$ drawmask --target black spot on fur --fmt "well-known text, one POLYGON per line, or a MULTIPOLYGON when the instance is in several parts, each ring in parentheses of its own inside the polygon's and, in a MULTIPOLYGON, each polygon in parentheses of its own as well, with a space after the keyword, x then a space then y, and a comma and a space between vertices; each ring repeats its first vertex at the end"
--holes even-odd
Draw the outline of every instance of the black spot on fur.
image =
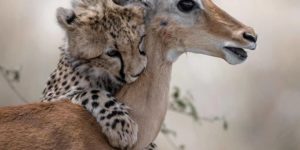
POLYGON ((121 122, 120 121, 119 119, 115 119, 112 125, 112 129, 115 129, 117 124, 121 122))
POLYGON ((92 95, 92 99, 95 100, 96 100, 100 97, 97 95, 92 95))
POLYGON ((79 83, 77 80, 74 84, 74 86, 77 86, 79 83))
POLYGON ((111 100, 111 101, 106 102, 105 105, 106 108, 109 108, 115 105, 115 102, 111 100))
POLYGON ((107 110, 103 109, 99 112, 102 114, 106 113, 106 111, 107 110))
POLYGON ((48 90, 51 90, 53 87, 51 84, 48 88, 48 90))
POLYGON ((111 113, 107 115, 107 119, 110 119, 118 114, 118 112, 116 111, 115 111, 111 112, 111 113))
POLYGON ((117 111, 117 114, 121 116, 125 115, 125 113, 121 111, 117 111))
POLYGON ((51 74, 51 79, 55 79, 55 74, 53 74, 52 76, 51 74))
POLYGON ((99 106, 99 103, 97 102, 92 102, 92 107, 95 108, 99 106))
POLYGON ((81 95, 81 97, 84 97, 87 93, 88 92, 83 92, 81 95))
POLYGON ((62 84, 62 86, 65 86, 67 83, 67 81, 64 81, 62 84))
POLYGON ((121 121, 122 128, 124 128, 125 124, 125 122, 126 121, 122 120, 121 121))
POLYGON ((100 120, 104 120, 106 118, 102 116, 100 119, 100 120))
POLYGON ((76 80, 76 76, 73 76, 71 79, 71 81, 75 82, 74 81, 76 80))
POLYGON ((58 85, 55 85, 54 90, 56 93, 58 90, 58 85))
POLYGON ((70 86, 69 85, 65 87, 65 89, 66 91, 70 89, 70 86))
POLYGON ((86 100, 82 101, 82 105, 86 105, 87 104, 89 100, 88 99, 84 99, 86 100))
POLYGON ((79 96, 81 96, 77 94, 75 97, 75 98, 78 102, 79 99, 79 96))
POLYGON ((97 90, 92 90, 91 93, 93 94, 97 94, 101 91, 97 90))

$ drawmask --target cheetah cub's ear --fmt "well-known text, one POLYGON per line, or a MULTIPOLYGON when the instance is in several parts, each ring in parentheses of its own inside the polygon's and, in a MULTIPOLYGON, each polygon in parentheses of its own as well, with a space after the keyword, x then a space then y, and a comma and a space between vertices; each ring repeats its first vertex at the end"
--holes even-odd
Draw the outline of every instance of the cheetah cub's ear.
POLYGON ((73 23, 77 17, 76 16, 76 15, 73 10, 67 9, 60 7, 59 9, 58 7, 56 14, 57 20, 61 27, 66 30, 69 30, 74 28, 73 23))

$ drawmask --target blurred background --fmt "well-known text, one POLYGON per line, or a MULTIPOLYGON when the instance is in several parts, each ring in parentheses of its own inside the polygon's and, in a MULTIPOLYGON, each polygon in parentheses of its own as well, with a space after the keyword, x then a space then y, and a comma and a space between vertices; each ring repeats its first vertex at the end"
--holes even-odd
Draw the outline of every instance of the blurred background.
MULTIPOLYGON (((171 150, 183 148, 187 150, 300 150, 300 144, 300 23, 300 0, 214 0, 219 6, 244 23, 253 27, 259 35, 258 50, 249 53, 250 57, 244 64, 236 66, 230 66, 223 60, 201 55, 190 54, 184 55, 175 63, 172 76, 172 87, 179 87, 183 97, 187 98, 197 110, 198 120, 188 115, 172 110, 168 113, 163 134, 158 137, 157 142, 161 150, 171 150)), ((58 47, 63 43, 64 34, 57 24, 55 18, 55 11, 57 7, 62 6, 69 7, 69 1, 55 0, 48 1, 34 0, 0 0, 0 70, 9 70, 0 74, 0 106, 7 106, 39 101, 40 96, 49 75, 54 69, 58 61, 59 53, 58 47)), ((175 98, 171 96, 171 101, 175 98)))

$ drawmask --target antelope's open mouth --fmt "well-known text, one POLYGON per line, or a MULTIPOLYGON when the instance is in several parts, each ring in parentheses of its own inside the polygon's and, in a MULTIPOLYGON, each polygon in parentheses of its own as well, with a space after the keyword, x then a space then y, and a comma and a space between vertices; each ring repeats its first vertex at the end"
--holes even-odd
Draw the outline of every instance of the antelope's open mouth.
POLYGON ((245 50, 241 48, 231 47, 224 47, 225 49, 226 50, 233 54, 234 55, 241 60, 246 60, 248 56, 246 51, 245 50))

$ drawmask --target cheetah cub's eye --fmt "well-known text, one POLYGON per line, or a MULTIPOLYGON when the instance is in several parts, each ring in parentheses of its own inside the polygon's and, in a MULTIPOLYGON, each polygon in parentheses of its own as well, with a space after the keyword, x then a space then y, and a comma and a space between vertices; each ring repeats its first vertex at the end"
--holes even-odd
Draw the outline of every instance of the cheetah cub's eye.
POLYGON ((111 57, 118 57, 116 56, 120 55, 119 51, 112 49, 113 50, 109 50, 106 54, 111 57))
POLYGON ((146 55, 145 51, 144 40, 146 35, 143 35, 141 38, 140 42, 139 43, 139 51, 142 56, 145 56, 146 55))

